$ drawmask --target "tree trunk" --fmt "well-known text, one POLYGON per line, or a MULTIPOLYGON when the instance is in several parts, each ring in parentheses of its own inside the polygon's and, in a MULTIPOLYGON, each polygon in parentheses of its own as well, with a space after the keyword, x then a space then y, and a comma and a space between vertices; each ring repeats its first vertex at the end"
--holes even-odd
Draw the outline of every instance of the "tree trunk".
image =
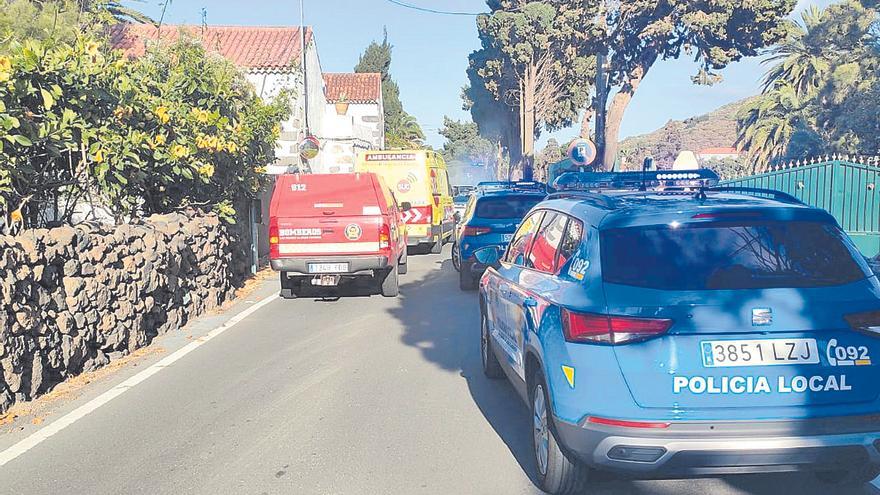
POLYGON ((530 180, 533 176, 533 169, 535 149, 536 110, 535 106, 537 86, 537 65, 531 64, 526 70, 521 85, 522 90, 520 99, 522 116, 522 147, 523 153, 522 180, 530 180))
POLYGON ((621 125, 625 112, 641 82, 644 77, 646 70, 644 67, 637 67, 631 74, 627 81, 614 96, 610 105, 607 110, 604 137, 604 151, 600 151, 602 162, 606 170, 611 170, 616 160, 619 146, 618 142, 621 125))
POLYGON ((581 127, 579 137, 585 139, 591 139, 591 132, 590 125, 592 121, 596 114, 594 108, 591 107, 586 109, 581 123, 581 127))

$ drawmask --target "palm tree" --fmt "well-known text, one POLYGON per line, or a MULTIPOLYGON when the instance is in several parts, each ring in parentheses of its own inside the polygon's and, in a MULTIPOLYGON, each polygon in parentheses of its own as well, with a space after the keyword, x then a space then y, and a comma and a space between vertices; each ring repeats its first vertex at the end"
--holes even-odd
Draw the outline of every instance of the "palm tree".
POLYGON ((810 101, 816 101, 832 70, 833 55, 821 41, 819 30, 826 19, 825 10, 812 6, 801 13, 802 24, 792 23, 792 30, 785 42, 769 50, 769 57, 762 62, 773 66, 765 73, 763 94, 745 106, 738 117, 738 134, 737 145, 746 151, 754 164, 755 171, 762 171, 772 162, 786 155, 791 138, 799 131, 814 132, 806 107, 810 101))
POLYGON ((790 141, 796 132, 806 126, 806 120, 803 116, 803 106, 794 88, 786 84, 778 84, 775 88, 752 101, 745 106, 738 117, 738 133, 737 146, 741 149, 747 150, 749 157, 755 165, 753 172, 762 172, 773 160, 785 155, 790 141))
POLYGON ((386 135, 386 139, 389 147, 401 147, 418 148, 422 146, 425 138, 424 134, 420 126, 414 117, 404 112, 399 118, 393 120, 387 124, 386 135))
MULTIPOLYGON (((95 13, 106 12, 119 22, 131 22, 156 24, 156 21, 136 9, 124 5, 121 1, 109 0, 80 0, 80 6, 82 11, 95 13)), ((145 0, 134 0, 143 4, 145 0)), ((169 2, 172 0, 165 0, 169 2)))
POLYGON ((832 62, 828 46, 818 40, 817 30, 826 19, 825 11, 815 6, 812 6, 801 13, 802 25, 792 23, 792 31, 786 41, 770 50, 770 56, 763 61, 764 64, 774 64, 765 75, 764 84, 765 92, 773 90, 776 84, 781 81, 793 88, 799 98, 805 98, 813 95, 827 78, 832 62))

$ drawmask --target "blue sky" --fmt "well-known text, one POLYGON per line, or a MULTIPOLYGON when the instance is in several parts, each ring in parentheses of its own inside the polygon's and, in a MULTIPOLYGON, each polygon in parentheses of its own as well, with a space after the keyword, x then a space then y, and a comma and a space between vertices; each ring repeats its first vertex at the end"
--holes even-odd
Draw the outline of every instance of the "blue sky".
MULTIPOLYGON (((405 109, 416 117, 426 131, 429 143, 436 147, 442 146, 443 140, 436 132, 446 114, 456 118, 469 118, 461 108, 460 89, 466 82, 467 55, 479 46, 474 17, 427 14, 395 5, 387 0, 304 0, 305 23, 314 27, 323 70, 327 72, 344 72, 352 70, 360 54, 370 41, 381 38, 383 26, 387 27, 390 41, 395 45, 391 73, 399 84, 405 109)), ((712 87, 694 86, 689 80, 697 68, 690 60, 680 59, 656 64, 648 74, 628 110, 622 128, 621 137, 648 132, 658 128, 671 119, 680 119, 705 113, 722 105, 758 93, 764 69, 756 59, 748 59, 732 65, 723 71, 724 81, 712 87)), ((295 0, 171 0, 166 13, 166 23, 200 23, 202 8, 206 9, 208 24, 259 25, 299 24, 299 2, 295 0)), ((405 0, 411 4, 443 10, 477 12, 485 10, 484 0, 405 0)), ((161 10, 161 0, 126 2, 158 19, 161 10)), ((578 130, 572 129, 553 133, 560 141, 573 137, 578 130)), ((831 0, 800 0, 798 10, 810 4, 827 5, 831 0)), ((550 136, 544 135, 541 144, 550 136)))

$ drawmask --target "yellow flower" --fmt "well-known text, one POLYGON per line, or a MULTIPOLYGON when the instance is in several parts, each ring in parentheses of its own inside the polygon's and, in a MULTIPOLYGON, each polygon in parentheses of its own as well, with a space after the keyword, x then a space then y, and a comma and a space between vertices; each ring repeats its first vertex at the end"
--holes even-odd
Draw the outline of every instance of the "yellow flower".
POLYGON ((207 139, 203 136, 197 136, 195 140, 196 146, 200 149, 204 149, 208 148, 207 139))
POLYGON ((260 166, 256 166, 258 167, 254 167, 254 172, 258 174, 265 174, 267 169, 265 168, 267 167, 260 166))
POLYGON ((228 142, 226 146, 226 150, 230 153, 235 154, 238 150, 238 146, 233 142, 228 142))
POLYGON ((272 131, 273 135, 278 136, 280 133, 282 129, 280 124, 277 123, 273 126, 272 131))
POLYGON ((93 56, 98 54, 98 49, 99 51, 100 46, 97 42, 91 41, 87 43, 86 42, 85 49, 86 53, 93 56))
POLYGON ((168 108, 164 106, 158 106, 154 112, 160 123, 167 124, 170 120, 170 116, 168 112, 168 108))
POLYGON ((5 82, 11 80, 12 67, 10 58, 5 56, 0 56, 0 82, 5 82))
POLYGON ((203 177, 208 178, 212 177, 214 175, 215 169, 213 165, 209 164, 204 164, 199 166, 197 170, 199 174, 203 177))
POLYGON ((105 161, 105 153, 103 149, 98 149, 94 155, 93 160, 97 163, 101 163, 105 161))
POLYGON ((192 113, 196 119, 199 123, 204 124, 208 123, 210 118, 210 114, 208 111, 196 108, 192 108, 192 113))
POLYGON ((125 58, 124 57, 120 57, 114 64, 115 68, 120 69, 121 69, 125 66, 126 62, 125 58))
POLYGON ((172 158, 178 159, 185 158, 189 154, 189 150, 184 146, 179 144, 175 144, 177 145, 172 146, 170 151, 172 158))
POLYGON ((207 147, 213 150, 219 149, 218 148, 218 146, 219 140, 217 136, 209 136, 206 140, 207 143, 207 147))
POLYGON ((21 211, 20 209, 16 209, 10 213, 10 217, 12 222, 20 222, 23 220, 23 216, 21 211))
POLYGON ((153 148, 158 147, 163 145, 167 142, 167 138, 162 134, 157 134, 153 139, 153 148))

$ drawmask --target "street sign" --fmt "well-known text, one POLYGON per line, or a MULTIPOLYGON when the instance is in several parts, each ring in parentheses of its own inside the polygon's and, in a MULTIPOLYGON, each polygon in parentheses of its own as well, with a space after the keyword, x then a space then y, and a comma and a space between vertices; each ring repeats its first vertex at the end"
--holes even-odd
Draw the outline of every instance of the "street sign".
POLYGON ((305 160, 310 160, 315 158, 318 154, 320 150, 320 143, 316 137, 310 135, 302 140, 299 146, 299 150, 301 158, 305 160))
POLYGON ((593 163, 597 156, 597 150, 595 144, 588 139, 575 139, 568 148, 568 156, 572 163, 578 166, 587 166, 593 163))

